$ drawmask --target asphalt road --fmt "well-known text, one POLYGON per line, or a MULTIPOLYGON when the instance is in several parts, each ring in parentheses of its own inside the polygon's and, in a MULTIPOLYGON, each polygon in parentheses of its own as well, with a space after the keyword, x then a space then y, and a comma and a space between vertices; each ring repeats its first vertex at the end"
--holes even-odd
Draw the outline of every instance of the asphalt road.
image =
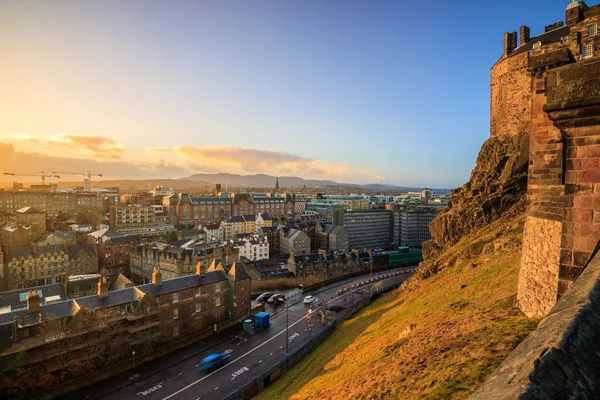
MULTIPOLYGON (((105 400, 128 399, 192 399, 222 399, 234 393, 241 387, 267 371, 273 364, 285 360, 285 346, 288 341, 288 353, 292 353, 324 328, 316 312, 311 312, 311 318, 306 318, 310 307, 301 301, 309 293, 304 293, 289 298, 286 305, 268 306, 267 310, 271 315, 271 325, 250 336, 241 336, 238 327, 174 352, 161 358, 135 367, 129 374, 116 376, 84 388, 65 396, 64 399, 101 399, 105 400), (196 367, 205 356, 215 352, 226 352, 230 354, 229 362, 218 370, 210 372, 202 372, 196 367)), ((359 277, 332 284, 311 292, 322 303, 323 297, 329 302, 342 305, 348 300, 348 292, 338 297, 336 293, 339 289, 365 279, 365 275, 359 277)), ((398 283, 407 279, 412 274, 408 273, 384 279, 384 285, 398 283)), ((388 274, 389 270, 372 276, 388 274)), ((392 271, 406 270, 408 268, 400 268, 392 271)))

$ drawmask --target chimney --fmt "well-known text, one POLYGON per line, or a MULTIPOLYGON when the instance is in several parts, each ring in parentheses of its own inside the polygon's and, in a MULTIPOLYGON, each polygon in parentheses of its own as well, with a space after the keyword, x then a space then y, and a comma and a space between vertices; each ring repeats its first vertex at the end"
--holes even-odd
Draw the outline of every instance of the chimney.
POLYGON ((109 288, 106 277, 101 277, 103 278, 99 278, 97 286, 97 293, 99 297, 107 297, 108 295, 109 288))
POLYGON ((516 32, 513 32, 509 33, 505 33, 504 36, 504 56, 508 56, 517 46, 517 34, 516 32))
POLYGON ((155 285, 162 285, 162 273, 161 273, 159 268, 157 267, 155 267, 152 276, 152 283, 155 285))
POLYGON ((26 296, 27 309, 30 311, 39 311, 40 309, 40 298, 38 293, 37 290, 31 290, 33 291, 28 291, 27 298, 26 296))
POLYGON ((530 39, 530 28, 526 26, 521 26, 520 29, 520 40, 519 45, 521 46, 527 43, 530 39))
POLYGON ((196 273, 197 275, 201 275, 202 273, 201 271, 203 266, 203 262, 202 261, 198 261, 196 265, 196 273))

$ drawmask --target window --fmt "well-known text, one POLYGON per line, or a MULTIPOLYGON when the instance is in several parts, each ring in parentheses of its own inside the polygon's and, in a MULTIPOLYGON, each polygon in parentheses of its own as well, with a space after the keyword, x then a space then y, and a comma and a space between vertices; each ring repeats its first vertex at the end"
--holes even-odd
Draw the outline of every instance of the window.
POLYGON ((220 306, 220 297, 216 296, 218 297, 215 297, 215 305, 216 307, 220 306))
POLYGON ((195 308, 195 312, 197 313, 201 312, 201 303, 196 303, 195 308))
POLYGON ((597 33, 597 24, 593 24, 588 26, 588 36, 595 36, 597 33))
POLYGON ((533 43, 533 51, 539 51, 541 47, 541 43, 540 41, 533 43))
POLYGON ((562 37, 561 38, 561 43, 563 44, 567 44, 568 42, 568 36, 564 36, 562 37))
POLYGON ((198 286, 195 290, 195 296, 197 297, 201 295, 201 288, 199 287, 198 286))
POLYGON ((173 319, 178 319, 178 310, 179 309, 175 308, 173 310, 173 319))
POLYGON ((173 337, 175 337, 179 336, 179 327, 177 326, 173 328, 173 337))
POLYGON ((119 307, 119 311, 122 315, 123 314, 126 312, 126 305, 122 305, 119 307))
POLYGON ((173 303, 176 302, 178 302, 179 298, 178 299, 178 294, 177 292, 173 294, 173 303))
POLYGON ((582 46, 581 53, 581 59, 587 59, 592 57, 593 53, 592 49, 593 49, 591 44, 589 45, 582 46))

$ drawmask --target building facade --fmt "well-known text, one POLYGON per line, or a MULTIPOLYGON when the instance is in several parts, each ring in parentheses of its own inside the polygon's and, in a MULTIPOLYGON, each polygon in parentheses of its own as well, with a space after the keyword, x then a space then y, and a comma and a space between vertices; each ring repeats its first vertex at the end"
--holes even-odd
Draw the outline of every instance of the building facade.
POLYGON ((241 240, 234 242, 234 248, 238 250, 240 258, 243 257, 251 261, 263 260, 269 258, 269 242, 266 237, 262 237, 262 238, 257 235, 252 235, 251 237, 241 240))
MULTIPOLYGON (((83 361, 94 360, 103 368, 131 357, 130 346, 136 346, 140 356, 153 351, 154 346, 167 344, 172 341, 212 334, 214 330, 245 319, 250 315, 251 303, 250 293, 251 279, 242 263, 236 263, 228 270, 217 270, 202 274, 198 271, 191 275, 164 281, 158 268, 153 274, 152 283, 109 291, 106 278, 100 278, 97 284, 97 294, 49 303, 34 290, 26 294, 26 306, 0 315, 0 333, 9 345, 2 355, 9 356, 24 351, 27 355, 27 367, 31 374, 38 377, 44 374, 57 374, 83 361)), ((14 385, 23 384, 15 380, 14 385)))
POLYGON ((378 209, 371 210, 349 211, 344 212, 342 217, 343 225, 348 232, 348 244, 350 249, 356 249, 360 250, 367 249, 386 249, 390 247, 391 241, 391 232, 392 218, 390 210, 378 209))
POLYGON ((279 235, 280 237, 279 242, 280 254, 289 254, 293 253, 298 255, 310 253, 311 247, 311 242, 308 235, 300 230, 293 228, 286 227, 279 230, 279 235))
POLYGON ((170 219, 165 207, 161 205, 139 206, 141 205, 130 205, 126 206, 111 206, 109 212, 110 224, 110 229, 123 234, 136 234, 142 237, 160 236, 168 234, 175 231, 175 227, 170 223, 170 219))

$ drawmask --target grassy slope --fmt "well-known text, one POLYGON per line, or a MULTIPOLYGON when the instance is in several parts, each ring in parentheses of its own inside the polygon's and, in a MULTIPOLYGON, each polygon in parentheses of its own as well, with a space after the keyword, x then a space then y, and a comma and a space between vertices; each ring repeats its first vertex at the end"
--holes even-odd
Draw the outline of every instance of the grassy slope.
POLYGON ((411 279, 402 290, 395 291, 375 301, 341 326, 316 350, 269 388, 258 395, 258 399, 327 399, 466 398, 500 363, 515 346, 536 327, 538 321, 528 320, 515 306, 520 250, 506 250, 491 254, 481 254, 485 243, 510 240, 519 242, 521 236, 523 218, 508 222, 498 221, 482 231, 467 237, 441 255, 456 260, 450 267, 425 280, 411 279))

